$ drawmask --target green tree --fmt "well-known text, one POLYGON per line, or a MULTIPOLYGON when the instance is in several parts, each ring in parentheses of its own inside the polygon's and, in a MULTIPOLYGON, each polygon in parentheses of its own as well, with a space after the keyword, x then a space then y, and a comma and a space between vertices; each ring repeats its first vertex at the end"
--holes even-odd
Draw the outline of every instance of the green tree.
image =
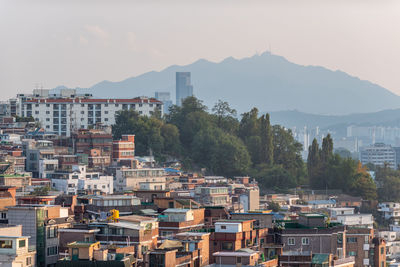
POLYGON ((171 124, 163 124, 161 128, 161 135, 164 141, 164 153, 175 157, 179 157, 181 153, 182 148, 181 147, 179 132, 178 128, 175 125, 171 124))
POLYGON ((245 174, 250 165, 250 158, 246 148, 240 139, 230 134, 224 132, 218 128, 205 128, 207 129, 200 130, 194 138, 192 146, 193 156, 193 161, 206 168, 210 174, 216 174, 229 176, 245 174))
POLYGON ((312 144, 309 148, 307 163, 307 167, 310 184, 311 187, 314 188, 320 187, 320 179, 321 169, 320 152, 319 145, 316 139, 314 137, 312 144))
POLYGON ((274 212, 279 212, 281 208, 279 204, 279 203, 272 201, 270 202, 268 202, 268 208, 272 210, 274 212))
POLYGON ((270 119, 269 114, 267 114, 260 117, 260 124, 261 146, 261 162, 271 165, 273 164, 274 160, 274 154, 273 137, 272 128, 270 124, 270 119))

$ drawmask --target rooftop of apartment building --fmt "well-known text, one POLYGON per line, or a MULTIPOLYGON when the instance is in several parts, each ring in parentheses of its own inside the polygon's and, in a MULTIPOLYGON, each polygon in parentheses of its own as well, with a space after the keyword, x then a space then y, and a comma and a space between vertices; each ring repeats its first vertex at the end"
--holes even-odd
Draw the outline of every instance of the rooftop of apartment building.
POLYGON ((74 98, 70 97, 72 98, 56 98, 34 99, 28 100, 25 102, 30 103, 97 103, 95 104, 100 103, 98 104, 105 103, 155 103, 162 104, 162 102, 154 98, 141 97, 122 99, 118 99, 110 98, 106 99, 92 98, 74 98))

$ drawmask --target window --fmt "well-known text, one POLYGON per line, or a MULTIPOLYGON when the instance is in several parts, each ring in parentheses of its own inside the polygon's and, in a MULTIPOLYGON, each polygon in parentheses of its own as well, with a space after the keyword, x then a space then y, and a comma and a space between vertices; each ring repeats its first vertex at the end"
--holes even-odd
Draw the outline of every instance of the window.
POLYGON ((0 249, 3 249, 12 248, 12 240, 0 240, 0 249))
POLYGON ((35 114, 39 114, 39 111, 35 111, 35 114))
POLYGON ((77 248, 73 248, 72 251, 72 255, 78 255, 79 253, 79 249, 77 248))
POLYGON ((7 217, 7 213, 3 212, 1 214, 1 219, 6 219, 7 217))
POLYGON ((381 254, 384 254, 384 247, 381 247, 381 254))
POLYGON ((58 247, 56 246, 52 247, 48 247, 47 250, 47 254, 48 256, 53 255, 57 255, 58 253, 58 247))
POLYGON ((221 228, 222 229, 226 229, 226 226, 222 225, 221 228))
POLYGON ((223 242, 221 248, 222 246, 222 250, 227 250, 232 251, 233 249, 233 243, 231 242, 223 242))
POLYGON ((104 114, 108 114, 108 111, 104 111, 104 114))
POLYGON ((104 121, 108 121, 108 118, 105 118, 104 121))
POLYGON ((53 238, 57 237, 57 228, 55 227, 49 227, 47 230, 47 238, 53 238))
POLYGON ((84 107, 85 105, 86 104, 81 104, 81 107, 84 107))
POLYGON ((50 107, 50 104, 46 104, 46 107, 50 107))
POLYGON ((347 239, 347 243, 357 243, 357 238, 355 237, 348 237, 347 239))
POLYGON ((237 264, 241 264, 242 260, 242 258, 240 257, 236 257, 236 262, 237 264))
POLYGON ((348 254, 348 256, 356 256, 357 254, 357 252, 355 251, 349 251, 348 254))
POLYGON ((288 245, 295 245, 295 239, 293 238, 288 238, 288 245))
POLYGON ((81 114, 85 114, 85 112, 83 111, 81 111, 81 114))
POLYGON ((309 245, 309 238, 307 237, 303 237, 302 240, 302 245, 309 245))
POLYGON ((32 265, 32 258, 31 257, 27 257, 26 260, 26 265, 28 266, 32 265))
POLYGON ((26 240, 19 240, 19 244, 18 247, 21 248, 25 247, 26 243, 26 240))

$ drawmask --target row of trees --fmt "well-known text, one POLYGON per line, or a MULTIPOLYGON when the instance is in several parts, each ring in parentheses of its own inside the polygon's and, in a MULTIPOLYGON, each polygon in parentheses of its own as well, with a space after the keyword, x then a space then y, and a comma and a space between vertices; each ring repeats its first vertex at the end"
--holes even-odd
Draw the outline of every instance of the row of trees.
POLYGON ((131 110, 125 110, 116 115, 116 123, 113 127, 114 138, 120 138, 121 134, 130 133, 136 134, 136 155, 148 155, 150 151, 159 159, 178 158, 183 162, 185 168, 189 170, 199 170, 205 168, 208 174, 232 176, 237 175, 252 175, 257 178, 264 179, 265 184, 270 183, 278 187, 289 187, 296 184, 300 176, 304 177, 304 168, 301 158, 301 144, 295 141, 291 132, 277 125, 271 126, 268 114, 260 115, 256 108, 242 115, 241 120, 237 119, 236 110, 232 109, 227 102, 219 101, 209 113, 202 102, 194 97, 189 97, 183 101, 182 106, 172 106, 168 115, 162 118, 157 115, 150 117, 142 116, 131 110), (286 183, 286 176, 290 176, 290 183, 286 183))
POLYGON ((307 168, 310 186, 315 189, 340 189, 344 192, 353 195, 360 196, 364 199, 372 200, 377 198, 377 189, 375 183, 367 171, 367 168, 362 166, 360 162, 350 158, 343 158, 337 154, 333 154, 333 142, 331 136, 328 134, 323 140, 321 149, 316 139, 314 139, 309 149, 307 164, 307 168))
MULTIPOLYGON (((193 171, 206 170, 207 174, 230 176, 249 175, 257 179, 262 190, 274 188, 285 189, 308 184, 315 189, 340 189, 349 194, 361 196, 366 199, 377 199, 377 190, 375 184, 365 168, 357 161, 350 158, 345 158, 333 153, 333 142, 330 135, 324 138, 321 148, 315 139, 310 147, 307 164, 303 162, 301 155, 302 145, 294 139, 291 131, 278 125, 271 126, 269 114, 262 114, 255 108, 241 115, 241 119, 237 119, 237 113, 227 102, 218 101, 210 113, 201 101, 194 97, 189 97, 183 101, 182 106, 172 106, 168 115, 161 117, 158 112, 151 117, 141 116, 133 110, 126 110, 117 114, 116 123, 113 127, 114 138, 120 138, 122 134, 132 133, 136 135, 136 155, 148 155, 151 151, 159 160, 180 159, 185 169, 193 171)), ((396 176, 400 186, 400 172, 396 176)), ((393 179, 391 173, 386 179, 393 179)))

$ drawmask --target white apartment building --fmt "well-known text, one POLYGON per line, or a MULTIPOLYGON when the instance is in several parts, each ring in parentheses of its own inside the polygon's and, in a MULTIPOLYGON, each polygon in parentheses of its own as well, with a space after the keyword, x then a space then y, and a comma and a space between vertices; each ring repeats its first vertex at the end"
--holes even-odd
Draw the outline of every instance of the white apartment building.
POLYGON ((388 164, 390 168, 395 169, 397 168, 396 163, 396 153, 395 151, 390 145, 386 145, 382 143, 377 143, 371 146, 363 147, 360 150, 360 159, 362 164, 364 165, 368 163, 371 163, 377 166, 383 167, 386 164, 388 164))
POLYGON ((49 98, 28 100, 22 103, 22 116, 27 117, 32 116, 45 130, 59 135, 70 136, 72 131, 76 129, 85 129, 96 124, 100 123, 107 126, 115 124, 115 116, 118 111, 125 110, 134 110, 143 115, 150 116, 158 110, 162 113, 163 103, 153 98, 141 97, 130 99, 103 99, 81 98, 49 98))
POLYGON ((97 172, 86 172, 86 166, 81 165, 79 166, 74 166, 72 172, 56 171, 48 175, 51 180, 52 187, 57 190, 62 191, 67 194, 72 194, 76 195, 80 192, 87 190, 98 190, 104 193, 108 194, 112 194, 114 191, 114 180, 113 176, 104 176, 97 172))

